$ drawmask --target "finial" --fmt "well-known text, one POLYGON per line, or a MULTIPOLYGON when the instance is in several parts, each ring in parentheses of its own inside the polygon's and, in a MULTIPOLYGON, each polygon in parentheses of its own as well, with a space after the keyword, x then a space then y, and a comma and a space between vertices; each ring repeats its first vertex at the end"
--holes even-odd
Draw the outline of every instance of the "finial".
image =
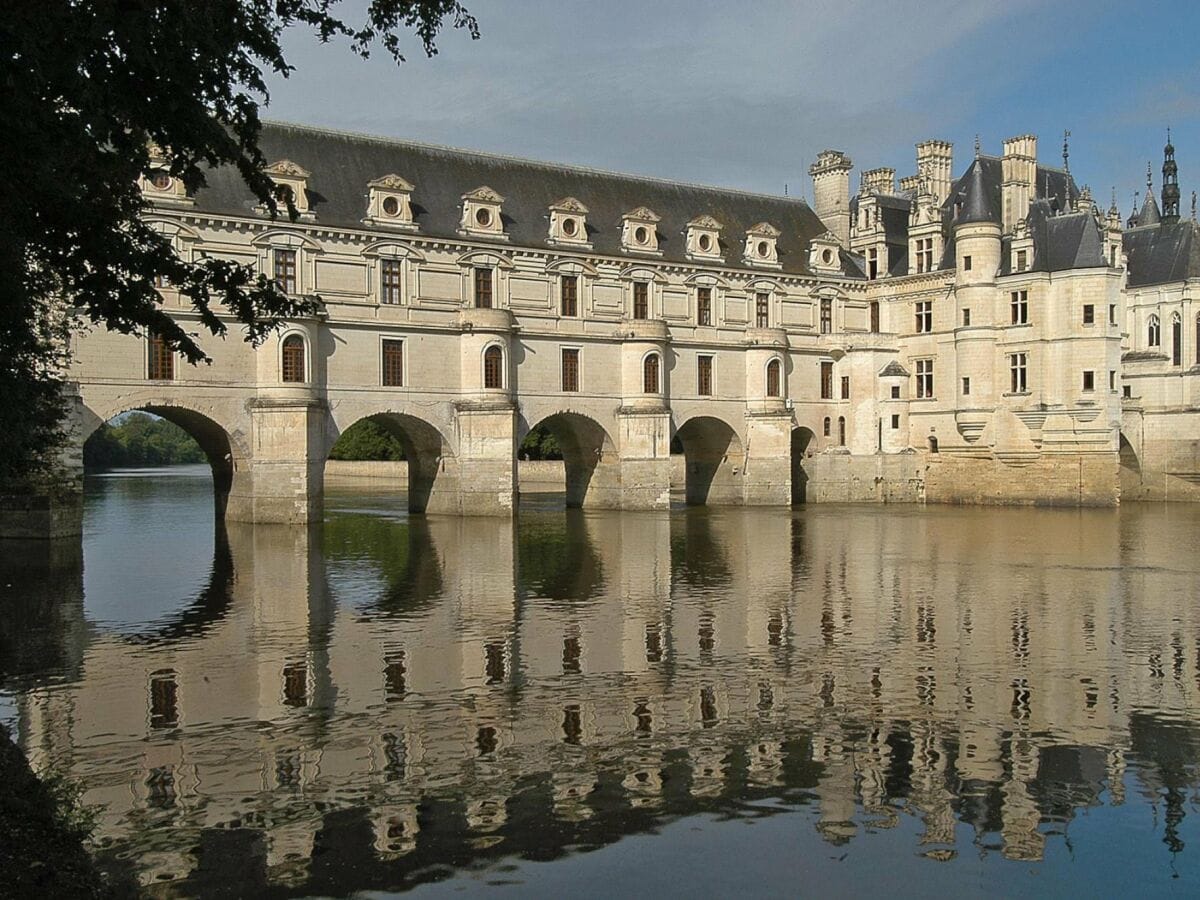
POLYGON ((1111 209, 1117 209, 1117 194, 1115 185, 1112 186, 1111 201, 1111 209))
POLYGON ((1147 166, 1147 186, 1148 192, 1152 190, 1152 163, 1148 161, 1147 166))
POLYGON ((1191 221, 1196 222, 1197 220, 1197 195, 1196 191, 1191 191, 1191 221))
POLYGON ((1064 171, 1069 172, 1069 139, 1071 135, 1070 130, 1064 130, 1063 153, 1064 171))
POLYGON ((1167 145, 1169 146, 1171 145, 1170 126, 1168 125, 1166 129, 1167 137, 1167 145))
POLYGON ((980 137, 978 132, 975 137, 974 146, 974 154, 976 159, 978 159, 980 155, 981 149, 980 137))

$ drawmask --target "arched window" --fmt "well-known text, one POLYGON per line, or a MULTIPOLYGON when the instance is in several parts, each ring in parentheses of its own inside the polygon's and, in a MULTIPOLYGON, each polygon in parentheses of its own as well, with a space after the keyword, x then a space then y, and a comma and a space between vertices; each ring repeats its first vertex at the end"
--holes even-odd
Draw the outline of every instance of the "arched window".
POLYGON ((823 421, 823 437, 831 437, 831 417, 825 417, 823 421))
POLYGON ((643 365, 644 385, 643 389, 645 394, 657 394, 660 390, 660 368, 659 357, 657 353, 652 353, 645 357, 643 365))
POLYGON ((504 385, 503 380, 503 353, 500 347, 494 345, 487 348, 484 353, 484 387, 488 389, 502 389, 504 385))
POLYGON ((766 370, 766 395, 771 398, 777 398, 781 396, 781 362, 777 359, 772 359, 768 364, 766 370))
POLYGON ((1157 347, 1161 345, 1160 322, 1157 315, 1150 315, 1148 323, 1148 347, 1157 347))
POLYGON ((1172 365, 1178 366, 1182 365, 1182 320, 1178 313, 1172 314, 1172 365))
POLYGON ((306 381, 306 364, 304 339, 299 335, 293 334, 286 337, 282 344, 282 381, 288 383, 302 383, 306 381))
POLYGON ((845 446, 846 442, 846 422, 845 417, 838 417, 838 446, 845 446))
POLYGON ((930 453, 938 453, 939 451, 938 440, 936 436, 930 435, 928 438, 928 447, 930 453))

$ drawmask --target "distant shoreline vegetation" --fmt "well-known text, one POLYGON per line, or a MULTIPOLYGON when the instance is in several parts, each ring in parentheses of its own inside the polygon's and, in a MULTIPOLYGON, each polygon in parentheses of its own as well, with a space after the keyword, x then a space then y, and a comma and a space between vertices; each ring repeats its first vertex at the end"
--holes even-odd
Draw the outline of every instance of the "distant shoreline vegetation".
POLYGON ((97 470, 132 467, 154 467, 203 463, 207 461, 203 452, 194 439, 180 427, 164 419, 141 412, 133 412, 102 426, 93 433, 84 444, 83 459, 85 470, 97 470))

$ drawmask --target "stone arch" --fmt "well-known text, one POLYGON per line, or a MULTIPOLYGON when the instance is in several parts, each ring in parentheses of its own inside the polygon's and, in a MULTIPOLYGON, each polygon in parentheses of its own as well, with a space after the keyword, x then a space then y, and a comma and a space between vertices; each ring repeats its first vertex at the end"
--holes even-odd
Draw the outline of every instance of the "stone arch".
POLYGON ((382 410, 353 417, 346 417, 340 424, 335 416, 330 423, 331 432, 324 455, 326 460, 342 433, 361 421, 371 421, 397 440, 403 448, 407 467, 408 512, 413 513, 440 512, 455 512, 458 493, 456 460, 451 445, 439 428, 423 418, 404 412, 393 410, 382 410))
POLYGON ((1128 499, 1138 499, 1139 493, 1142 489, 1143 479, 1139 456, 1136 448, 1127 437, 1124 432, 1119 432, 1119 480, 1121 496, 1128 499))
POLYGON ((816 446, 816 434, 809 428, 801 426, 792 429, 790 459, 791 463, 792 505, 807 503, 807 484, 809 480, 809 475, 804 463, 815 450, 816 446))
POLYGON ((570 508, 619 505, 619 462, 615 443, 603 425, 591 416, 572 410, 552 411, 527 424, 520 423, 517 437, 518 447, 533 428, 543 426, 555 437, 562 451, 565 481, 566 506, 570 508))
POLYGON ((743 503, 742 476, 745 464, 743 442, 734 428, 722 419, 706 415, 699 415, 688 419, 677 427, 675 436, 682 446, 685 462, 685 498, 689 505, 734 505, 743 503))
POLYGON ((125 413, 139 411, 160 417, 181 428, 196 441, 209 463, 213 480, 216 519, 220 522, 224 518, 235 480, 241 474, 248 476, 249 449, 245 441, 246 435, 239 429, 230 428, 218 421, 212 410, 203 411, 170 398, 154 397, 131 398, 112 406, 88 405, 86 397, 81 412, 78 436, 80 453, 85 442, 100 426, 125 413))

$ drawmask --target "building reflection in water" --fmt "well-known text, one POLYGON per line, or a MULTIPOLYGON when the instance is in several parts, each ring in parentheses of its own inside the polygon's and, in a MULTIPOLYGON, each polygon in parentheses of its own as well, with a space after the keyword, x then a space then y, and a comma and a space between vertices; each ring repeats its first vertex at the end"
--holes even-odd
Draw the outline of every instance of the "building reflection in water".
POLYGON ((644 513, 527 512, 518 523, 432 517, 399 522, 366 516, 336 515, 320 529, 232 525, 218 534, 211 581, 171 619, 136 633, 110 633, 86 624, 78 559, 24 562, 28 601, 0 630, 0 669, 17 700, 19 737, 35 768, 63 767, 90 787, 85 799, 101 809, 98 839, 108 855, 128 857, 144 883, 184 879, 196 891, 235 877, 245 893, 272 884, 318 893, 397 885, 434 864, 460 866, 482 856, 520 854, 543 859, 655 827, 664 817, 703 811, 748 814, 750 801, 778 797, 784 808, 810 808, 819 834, 833 845, 862 840, 911 816, 920 821, 919 853, 951 860, 968 834, 979 849, 1034 861, 1083 807, 1124 803, 1127 784, 1161 811, 1166 851, 1179 853, 1200 759, 1200 611, 1193 602, 1195 574, 1173 555, 1171 512, 816 509, 644 513))

